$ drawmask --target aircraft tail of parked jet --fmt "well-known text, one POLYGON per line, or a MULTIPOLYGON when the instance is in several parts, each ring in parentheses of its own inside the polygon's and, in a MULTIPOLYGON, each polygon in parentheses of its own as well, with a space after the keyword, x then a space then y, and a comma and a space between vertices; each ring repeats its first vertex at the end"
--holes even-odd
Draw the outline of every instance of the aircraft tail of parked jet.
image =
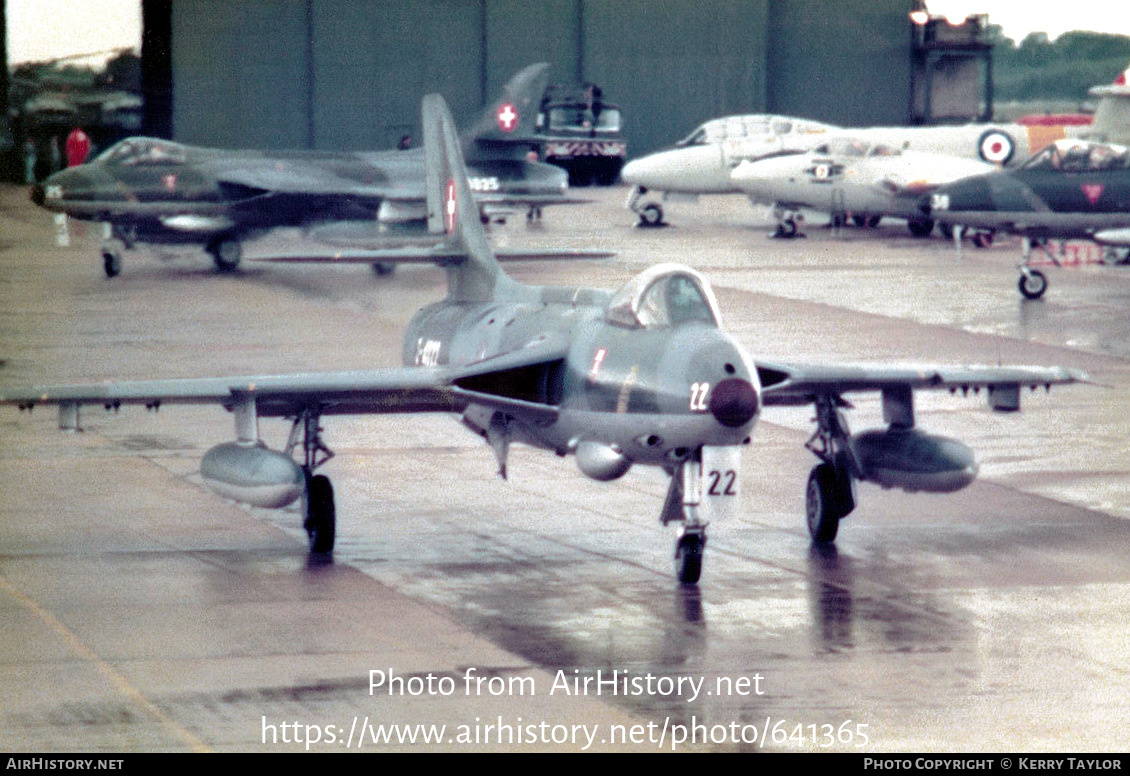
POLYGON ((422 114, 425 149, 429 162, 426 173, 426 186, 429 233, 445 235, 454 253, 464 253, 465 257, 447 265, 449 289, 448 298, 455 301, 480 302, 493 300, 498 284, 511 282, 502 271, 492 251, 481 223, 478 209, 467 205, 473 201, 466 174, 458 134, 446 110, 442 110, 442 99, 435 95, 428 95, 423 98, 422 114))
POLYGON ((462 145, 466 159, 477 160, 485 156, 495 160, 507 155, 515 159, 523 159, 537 140, 535 136, 538 110, 548 83, 549 63, 538 63, 525 68, 508 81, 498 96, 483 111, 475 123, 465 131, 462 145))

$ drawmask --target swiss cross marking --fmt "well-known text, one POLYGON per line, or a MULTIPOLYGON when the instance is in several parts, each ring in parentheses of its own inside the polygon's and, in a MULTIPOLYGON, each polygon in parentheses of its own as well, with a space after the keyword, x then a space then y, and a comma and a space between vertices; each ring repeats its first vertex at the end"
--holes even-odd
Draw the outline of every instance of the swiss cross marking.
POLYGON ((512 132, 516 127, 518 122, 519 116, 514 105, 510 103, 504 103, 499 109, 497 115, 497 119, 500 129, 505 132, 512 132))
POLYGON ((455 183, 453 179, 449 179, 446 190, 445 207, 445 218, 446 232, 453 233, 455 228, 456 212, 457 208, 456 199, 455 183))

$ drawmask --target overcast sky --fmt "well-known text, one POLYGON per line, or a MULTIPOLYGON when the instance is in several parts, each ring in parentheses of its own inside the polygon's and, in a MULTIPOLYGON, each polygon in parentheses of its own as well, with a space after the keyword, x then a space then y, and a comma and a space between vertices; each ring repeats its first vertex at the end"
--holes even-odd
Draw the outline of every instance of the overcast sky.
MULTIPOLYGON (((8 55, 10 64, 140 45, 140 0, 7 0, 8 55)), ((960 13, 987 12, 991 23, 1003 25, 1006 35, 1019 42, 1031 31, 1045 31, 1053 38, 1068 30, 1083 29, 1130 35, 1130 0, 971 0, 928 0, 929 7, 936 13, 943 13, 952 8, 960 13)))

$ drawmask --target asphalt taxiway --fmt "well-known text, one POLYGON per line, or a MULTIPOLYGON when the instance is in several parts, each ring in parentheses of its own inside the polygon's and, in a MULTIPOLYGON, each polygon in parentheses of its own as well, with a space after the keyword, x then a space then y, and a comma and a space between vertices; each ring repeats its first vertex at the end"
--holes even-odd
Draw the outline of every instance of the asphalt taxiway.
MULTIPOLYGON (((741 520, 712 527, 702 583, 686 589, 672 579, 672 537, 656 520, 666 487, 660 472, 634 471, 611 485, 587 481, 570 461, 523 448, 512 452, 509 481, 499 480, 491 451, 450 417, 329 418, 326 439, 338 455, 325 467, 338 488, 339 540, 333 564, 308 565, 298 514, 241 508, 205 490, 197 473, 202 453, 232 435, 230 416, 214 407, 86 412, 83 434, 59 434, 52 411, 0 411, 0 611, 0 745, 9 751, 289 750, 416 750, 659 749, 898 751, 1123 751, 1130 657, 1130 338, 1130 269, 1087 265, 1048 270, 1052 285, 1042 302, 1022 302, 1015 288, 1016 247, 1002 244, 957 258, 949 242, 912 239, 899 224, 836 233, 811 226, 806 240, 769 241, 765 220, 738 197, 668 207, 669 229, 636 229, 620 189, 593 189, 591 204, 547 211, 542 224, 494 227, 499 244, 615 249, 612 261, 511 265, 520 281, 615 287, 652 262, 679 261, 700 270, 714 283, 726 324, 753 354, 796 360, 1055 364, 1086 369, 1097 384, 1026 394, 1020 415, 991 415, 980 396, 920 395, 919 426, 968 442, 980 454, 982 479, 951 496, 908 495, 862 486, 859 509, 844 524, 835 549, 813 550, 802 522, 810 410, 767 411, 743 460, 741 520), (438 742, 398 743, 396 736, 433 734, 420 725, 447 725, 438 742)), ((442 295, 442 272, 402 266, 393 278, 378 278, 365 267, 248 265, 235 275, 218 276, 203 255, 128 255, 120 278, 102 278, 94 225, 71 228, 68 248, 55 245, 53 220, 12 187, 0 189, 0 385, 362 368, 399 363, 402 327, 418 307, 442 295)), ((850 417, 855 430, 879 424, 877 400, 862 400, 850 417)), ((264 421, 265 439, 280 445, 288 428, 264 421)))

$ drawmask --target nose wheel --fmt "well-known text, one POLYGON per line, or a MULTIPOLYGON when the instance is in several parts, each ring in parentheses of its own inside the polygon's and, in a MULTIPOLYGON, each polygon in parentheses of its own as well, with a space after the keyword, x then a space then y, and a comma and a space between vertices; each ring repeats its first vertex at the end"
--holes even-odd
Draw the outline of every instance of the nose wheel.
POLYGON ((1018 281, 1018 287, 1021 294, 1027 299, 1034 300, 1041 298, 1046 291, 1048 286, 1048 282, 1046 277, 1041 271, 1024 268, 1022 268, 1022 273, 1018 281))
POLYGON ((675 556, 675 570, 676 576, 680 583, 688 585, 697 584, 701 576, 703 556, 706 540, 705 531, 689 530, 679 538, 676 545, 675 556))

